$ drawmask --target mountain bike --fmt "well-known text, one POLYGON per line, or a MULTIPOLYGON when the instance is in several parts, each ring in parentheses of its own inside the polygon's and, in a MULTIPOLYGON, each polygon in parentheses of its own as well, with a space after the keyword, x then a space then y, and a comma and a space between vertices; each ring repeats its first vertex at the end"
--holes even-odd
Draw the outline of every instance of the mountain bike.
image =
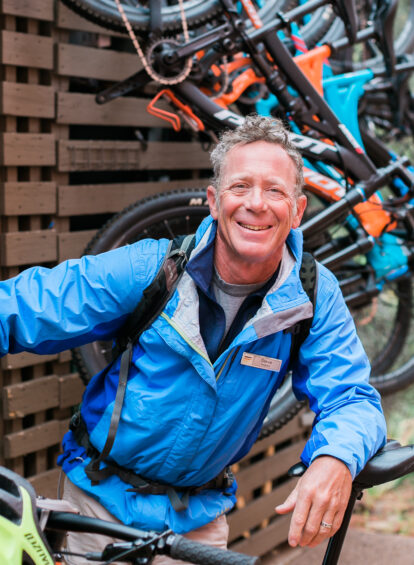
MULTIPOLYGON (((10 470, 0 466, 0 555, 11 565, 52 564, 70 554, 62 546, 63 536, 68 530, 109 536, 123 541, 107 544, 103 551, 96 551, 79 555, 83 561, 103 561, 107 565, 114 562, 126 562, 143 565, 150 564, 155 556, 160 554, 202 565, 258 565, 261 559, 197 543, 169 530, 161 533, 141 530, 127 526, 77 514, 75 508, 68 508, 68 502, 37 498, 33 488, 27 480, 10 470)), ((341 527, 330 539, 322 565, 337 565, 356 499, 361 498, 364 489, 400 478, 414 471, 414 445, 402 447, 395 441, 389 441, 367 464, 360 474, 354 480, 349 501, 341 527)), ((300 462, 289 470, 291 477, 300 477, 306 469, 300 462)))
MULTIPOLYGON (((364 333, 374 333, 373 349, 368 352, 373 366, 372 382, 383 392, 391 392, 409 384, 414 379, 414 357, 410 353, 407 359, 401 353, 410 328, 412 296, 411 285, 411 264, 414 225, 411 204, 414 182, 406 161, 391 155, 385 147, 367 131, 360 130, 362 144, 338 117, 317 89, 317 80, 309 80, 309 75, 296 64, 288 47, 276 33, 328 4, 326 0, 312 0, 257 27, 247 26, 230 0, 222 0, 223 13, 215 26, 204 28, 191 39, 178 45, 169 38, 162 38, 152 45, 149 59, 154 77, 163 75, 168 87, 159 92, 150 105, 150 110, 179 128, 182 118, 195 129, 214 134, 226 127, 235 127, 244 117, 206 93, 205 78, 212 67, 220 64, 224 53, 233 58, 229 65, 244 65, 247 61, 278 100, 281 113, 292 124, 292 139, 305 157, 307 188, 314 196, 315 206, 310 208, 312 216, 302 225, 306 248, 337 274, 345 297, 357 322, 364 343, 364 333), (160 111, 156 104, 162 93, 178 108, 175 113, 160 111), (187 74, 186 63, 196 60, 196 66, 187 74)), ((202 190, 173 194, 169 200, 163 194, 127 209, 100 232, 88 248, 87 253, 97 253, 149 235, 172 237, 193 227, 207 211, 202 190)), ((351 3, 333 2, 345 20, 349 36, 328 47, 333 53, 354 41, 364 41, 377 34, 376 26, 357 32, 351 3)), ((152 79, 144 69, 128 79, 101 92, 97 98, 100 103, 144 86, 152 79)), ((104 345, 94 344, 79 349, 87 373, 95 372, 106 364, 104 345)), ((276 426, 297 409, 297 403, 291 394, 287 406, 279 402, 282 412, 276 426)))

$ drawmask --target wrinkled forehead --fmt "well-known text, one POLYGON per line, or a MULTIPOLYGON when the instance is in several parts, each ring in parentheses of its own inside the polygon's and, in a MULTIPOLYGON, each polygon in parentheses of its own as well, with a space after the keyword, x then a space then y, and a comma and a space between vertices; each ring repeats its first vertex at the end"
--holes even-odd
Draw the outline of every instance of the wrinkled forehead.
POLYGON ((285 185, 294 187, 296 180, 296 166, 293 160, 283 147, 278 144, 262 141, 258 141, 246 144, 238 144, 231 148, 226 154, 222 162, 220 173, 220 185, 233 178, 243 178, 260 177, 269 181, 278 181, 285 185))

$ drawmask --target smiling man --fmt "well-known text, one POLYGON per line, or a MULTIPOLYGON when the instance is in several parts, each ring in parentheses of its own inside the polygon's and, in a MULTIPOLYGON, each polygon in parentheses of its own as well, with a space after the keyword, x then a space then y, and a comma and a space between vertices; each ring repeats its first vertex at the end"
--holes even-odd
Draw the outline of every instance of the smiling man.
MULTIPOLYGON (((290 366, 297 398, 306 398, 316 415, 313 431, 301 456, 308 469, 286 501, 275 509, 280 513, 293 512, 289 535, 290 545, 316 545, 339 529, 354 477, 385 441, 385 427, 379 396, 369 383, 369 364, 334 276, 319 264, 317 271, 317 296, 314 310, 298 276, 302 259, 302 235, 298 229, 307 203, 302 191, 302 160, 280 121, 251 115, 239 129, 225 133, 211 155, 215 176, 207 192, 211 215, 199 225, 190 261, 166 307, 135 343, 115 441, 105 462, 111 465, 106 475, 95 481, 88 471, 92 455, 103 451, 116 403, 115 397, 119 375, 119 361, 94 377, 85 392, 77 426, 65 435, 60 463, 66 475, 64 497, 79 507, 81 512, 160 532, 169 528, 202 542, 226 547, 228 530, 225 515, 235 504, 235 486, 225 469, 248 453, 259 432, 271 400, 290 366), (312 327, 296 359, 290 359, 292 326, 312 317, 312 327)), ((46 354, 98 339, 112 339, 157 273, 168 247, 168 241, 143 240, 135 244, 94 257, 70 261, 52 269, 34 268, 0 284, 1 319, 0 353, 30 351, 46 354)), ((74 533, 68 538, 68 549, 74 553, 97 550, 106 540, 74 533)), ((172 562, 166 557, 156 557, 155 565, 172 562)), ((73 556, 68 563, 85 563, 81 558, 73 556)))

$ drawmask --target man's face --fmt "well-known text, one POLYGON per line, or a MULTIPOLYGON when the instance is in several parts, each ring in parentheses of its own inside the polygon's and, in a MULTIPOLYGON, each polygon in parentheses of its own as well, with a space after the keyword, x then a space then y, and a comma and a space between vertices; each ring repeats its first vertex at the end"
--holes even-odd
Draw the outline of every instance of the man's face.
POLYGON ((276 270, 282 255, 284 243, 291 229, 299 226, 306 204, 306 196, 295 197, 296 170, 294 163, 281 146, 262 141, 237 146, 230 150, 223 164, 219 191, 215 190, 212 186, 208 187, 207 194, 211 214, 218 223, 218 230, 215 253, 215 262, 221 276, 228 282, 259 282, 266 279, 276 270))

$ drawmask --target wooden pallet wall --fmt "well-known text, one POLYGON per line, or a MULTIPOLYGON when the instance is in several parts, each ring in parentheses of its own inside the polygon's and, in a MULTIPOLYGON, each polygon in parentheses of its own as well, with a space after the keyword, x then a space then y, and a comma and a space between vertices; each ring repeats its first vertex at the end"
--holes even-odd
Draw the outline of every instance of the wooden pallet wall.
MULTIPOLYGON (((199 142, 187 135, 172 135, 168 125, 146 112, 147 100, 136 97, 121 98, 102 106, 96 105, 94 93, 97 87, 125 78, 140 69, 140 62, 119 34, 111 33, 80 18, 56 0, 0 0, 0 277, 6 279, 35 264, 50 267, 63 260, 79 256, 98 227, 110 216, 136 200, 171 189, 206 187, 209 170, 209 156, 199 142)), ((25 353, 7 355, 0 360, 0 382, 2 393, 0 425, 1 442, 0 463, 29 478, 41 495, 54 496, 58 477, 56 462, 62 436, 67 429, 73 406, 81 400, 83 386, 72 362, 70 351, 42 356, 25 353)), ((284 477, 287 467, 298 459, 305 431, 298 418, 280 433, 256 445, 247 459, 240 464, 239 479, 241 496, 238 510, 230 517, 234 549, 263 553, 262 549, 274 547, 286 534, 285 520, 273 518, 273 507, 289 486, 284 477), (267 528, 272 536, 264 540, 267 528)))

